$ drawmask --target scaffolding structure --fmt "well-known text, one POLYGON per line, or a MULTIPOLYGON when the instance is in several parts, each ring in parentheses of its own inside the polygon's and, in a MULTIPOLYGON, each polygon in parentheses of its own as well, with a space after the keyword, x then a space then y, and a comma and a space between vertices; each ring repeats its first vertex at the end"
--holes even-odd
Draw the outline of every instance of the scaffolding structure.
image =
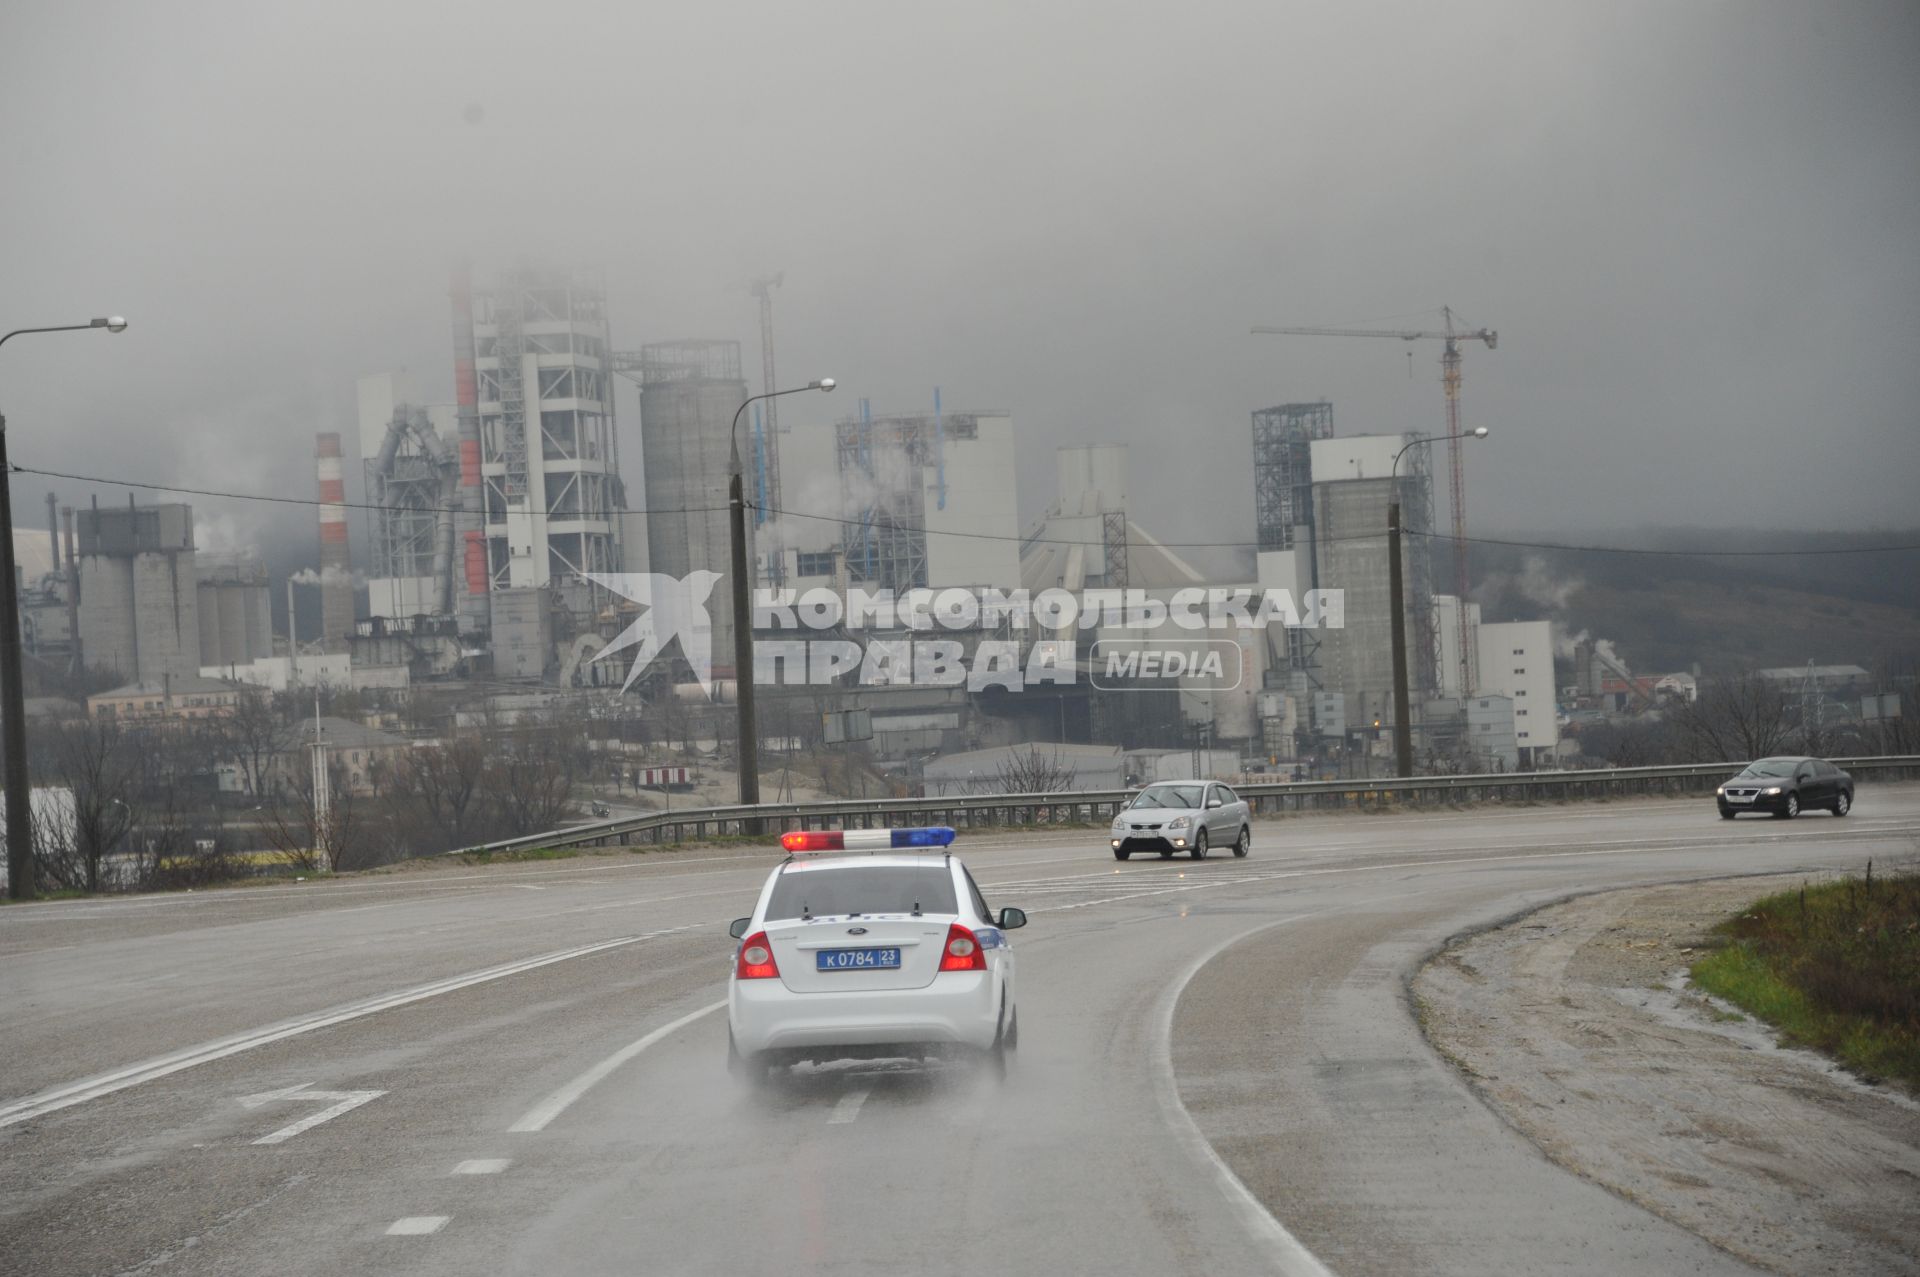
MULTIPOLYGON (((371 524, 371 580, 408 591, 408 613, 452 614, 462 600, 455 584, 455 516, 461 508, 461 467, 455 447, 436 430, 426 410, 397 404, 378 452, 364 459, 365 489, 374 508, 371 524), (430 594, 400 584, 430 580, 430 594)), ((401 599, 387 599, 388 606, 401 605, 401 599)))
POLYGON ((1262 550, 1294 549, 1296 526, 1312 526, 1314 518, 1310 448, 1312 440, 1331 438, 1334 433, 1331 402, 1290 403, 1253 412, 1252 427, 1258 548, 1262 550))
POLYGON ((942 485, 945 444, 978 438, 978 422, 983 413, 945 413, 874 418, 867 402, 862 399, 858 416, 836 422, 836 457, 844 509, 850 512, 841 553, 850 583, 899 591, 928 586, 926 512, 929 465, 936 471, 936 492, 942 485))
POLYGON ((436 514, 443 497, 441 467, 431 458, 418 450, 394 456, 383 474, 379 458, 367 458, 364 462, 365 488, 373 505, 370 576, 427 578, 434 568, 436 514))
POLYGON ((609 369, 610 355, 604 290, 565 273, 520 268, 502 274, 490 289, 473 294, 475 355, 488 581, 492 590, 538 586, 616 570, 620 564, 616 513, 624 507, 609 369))
POLYGON ((1110 589, 1125 589, 1129 584, 1129 561, 1127 519, 1125 511, 1107 511, 1102 514, 1102 532, 1104 567, 1104 585, 1110 589))

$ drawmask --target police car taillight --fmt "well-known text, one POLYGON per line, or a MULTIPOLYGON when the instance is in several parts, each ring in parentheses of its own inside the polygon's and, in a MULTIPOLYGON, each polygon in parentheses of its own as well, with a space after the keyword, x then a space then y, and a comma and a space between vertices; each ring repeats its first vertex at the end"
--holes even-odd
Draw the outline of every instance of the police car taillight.
POLYGON ((789 853, 906 850, 947 847, 954 841, 955 831, 947 826, 918 828, 857 830, 794 831, 781 836, 781 845, 789 853))
POLYGON ((960 971, 983 971, 987 969, 985 957, 977 937, 970 929, 958 923, 951 923, 939 968, 939 972, 960 971))
POLYGON ((777 978, 779 974, 766 932, 759 932, 748 937, 743 941, 737 957, 736 978, 744 980, 749 979, 777 978))

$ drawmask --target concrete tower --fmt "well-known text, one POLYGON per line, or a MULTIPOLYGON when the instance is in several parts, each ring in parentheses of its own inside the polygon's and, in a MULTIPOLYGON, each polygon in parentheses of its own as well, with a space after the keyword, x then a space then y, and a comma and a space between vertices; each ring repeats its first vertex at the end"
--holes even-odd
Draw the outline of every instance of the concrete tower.
MULTIPOLYGON (((504 274, 490 290, 473 295, 472 311, 487 579, 491 590, 545 586, 620 569, 617 511, 623 506, 609 369, 609 344, 604 291, 569 276, 521 269, 504 274)), ((463 299, 456 295, 456 328, 463 326, 458 310, 463 299)))
POLYGON ((78 618, 87 664, 114 669, 129 682, 162 685, 166 680, 198 677, 201 651, 192 511, 186 504, 129 507, 80 510, 78 545, 81 598, 78 618))
MULTIPOLYGON (((728 499, 731 423, 748 393, 741 367, 740 343, 726 340, 690 340, 646 345, 640 352, 642 433, 649 572, 683 578, 697 569, 731 575, 728 499)), ((713 594, 707 607, 713 622, 714 665, 732 667, 733 639, 730 586, 723 584, 713 594)), ((748 562, 755 562, 749 522, 748 562)), ((750 439, 741 439, 743 457, 750 455, 750 439)))

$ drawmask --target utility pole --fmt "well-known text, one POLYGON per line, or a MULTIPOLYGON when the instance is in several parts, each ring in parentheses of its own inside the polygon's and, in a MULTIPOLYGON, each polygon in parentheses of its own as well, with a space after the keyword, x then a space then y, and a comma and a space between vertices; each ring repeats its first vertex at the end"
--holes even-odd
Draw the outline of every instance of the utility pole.
POLYGON ((16 900, 31 899, 36 893, 32 840, 31 793, 26 754, 23 665, 20 618, 16 586, 17 572, 12 533, 10 489, 11 465, 7 455, 5 417, 0 414, 0 578, 0 676, 0 708, 4 713, 4 731, 0 738, 0 750, 4 750, 5 821, 10 895, 16 900))
MULTIPOLYGON (((1390 471, 1388 534, 1393 694, 1395 773, 1401 778, 1414 776, 1411 731, 1410 696, 1407 662, 1404 590, 1403 583, 1403 536, 1400 494, 1397 481, 1397 469, 1401 456, 1411 448, 1435 442, 1464 438, 1485 439, 1489 433, 1487 428, 1479 427, 1456 436, 1443 436, 1439 439, 1421 438, 1410 441, 1395 453, 1390 471)), ((1461 688, 1463 698, 1471 694, 1464 677, 1467 661, 1464 650, 1469 628, 1465 621, 1467 602, 1463 596, 1457 601, 1463 619, 1459 629, 1461 634, 1463 678, 1461 688)))
MULTIPOLYGON (((759 302, 763 372, 764 424, 760 446, 759 466, 763 476, 763 502, 767 508, 761 511, 760 523, 773 516, 782 508, 781 475, 779 461, 774 334, 771 291, 783 283, 784 272, 776 272, 753 281, 749 289, 759 302)), ((768 578, 776 587, 784 580, 784 553, 777 553, 769 557, 768 578)))
POLYGON ((330 792, 330 776, 323 739, 320 683, 316 680, 314 691, 314 742, 311 756, 313 796, 312 802, 314 847, 321 857, 323 870, 330 871, 333 865, 333 853, 330 820, 331 797, 330 792))
POLYGON ((740 418, 747 406, 759 400, 812 390, 831 392, 837 384, 833 378, 819 378, 803 386, 747 397, 736 411, 730 430, 731 445, 729 495, 731 593, 733 612, 737 733, 738 802, 744 806, 759 804, 758 745, 753 676, 753 639, 750 600, 751 575, 748 568, 743 470, 738 433, 740 418))
MULTIPOLYGON (((0 631, 0 716, 0 750, 4 751, 4 783, 9 895, 16 900, 32 899, 36 894, 30 783, 26 754, 23 662, 10 492, 11 463, 6 454, 5 417, 0 415, 0 631)), ((24 334, 101 329, 116 333, 126 330, 127 320, 118 316, 95 318, 87 323, 15 330, 0 336, 0 346, 13 337, 24 334)))

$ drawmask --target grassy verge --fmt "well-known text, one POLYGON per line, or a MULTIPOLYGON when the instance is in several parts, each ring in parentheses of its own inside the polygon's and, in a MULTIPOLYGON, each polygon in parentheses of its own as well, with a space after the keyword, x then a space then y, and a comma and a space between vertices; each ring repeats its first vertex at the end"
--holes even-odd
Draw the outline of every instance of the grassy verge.
POLYGON ((1869 864, 1867 875, 1811 885, 1763 899, 1716 929, 1728 943, 1691 967, 1693 982, 1781 1030, 1787 1041, 1825 1051, 1868 1078, 1890 1078, 1920 1092, 1920 870, 1875 877, 1869 864))
POLYGON ((549 861, 575 858, 582 854, 580 850, 572 848, 530 848, 495 852, 487 851, 467 853, 459 858, 462 864, 478 865, 530 861, 549 861))

